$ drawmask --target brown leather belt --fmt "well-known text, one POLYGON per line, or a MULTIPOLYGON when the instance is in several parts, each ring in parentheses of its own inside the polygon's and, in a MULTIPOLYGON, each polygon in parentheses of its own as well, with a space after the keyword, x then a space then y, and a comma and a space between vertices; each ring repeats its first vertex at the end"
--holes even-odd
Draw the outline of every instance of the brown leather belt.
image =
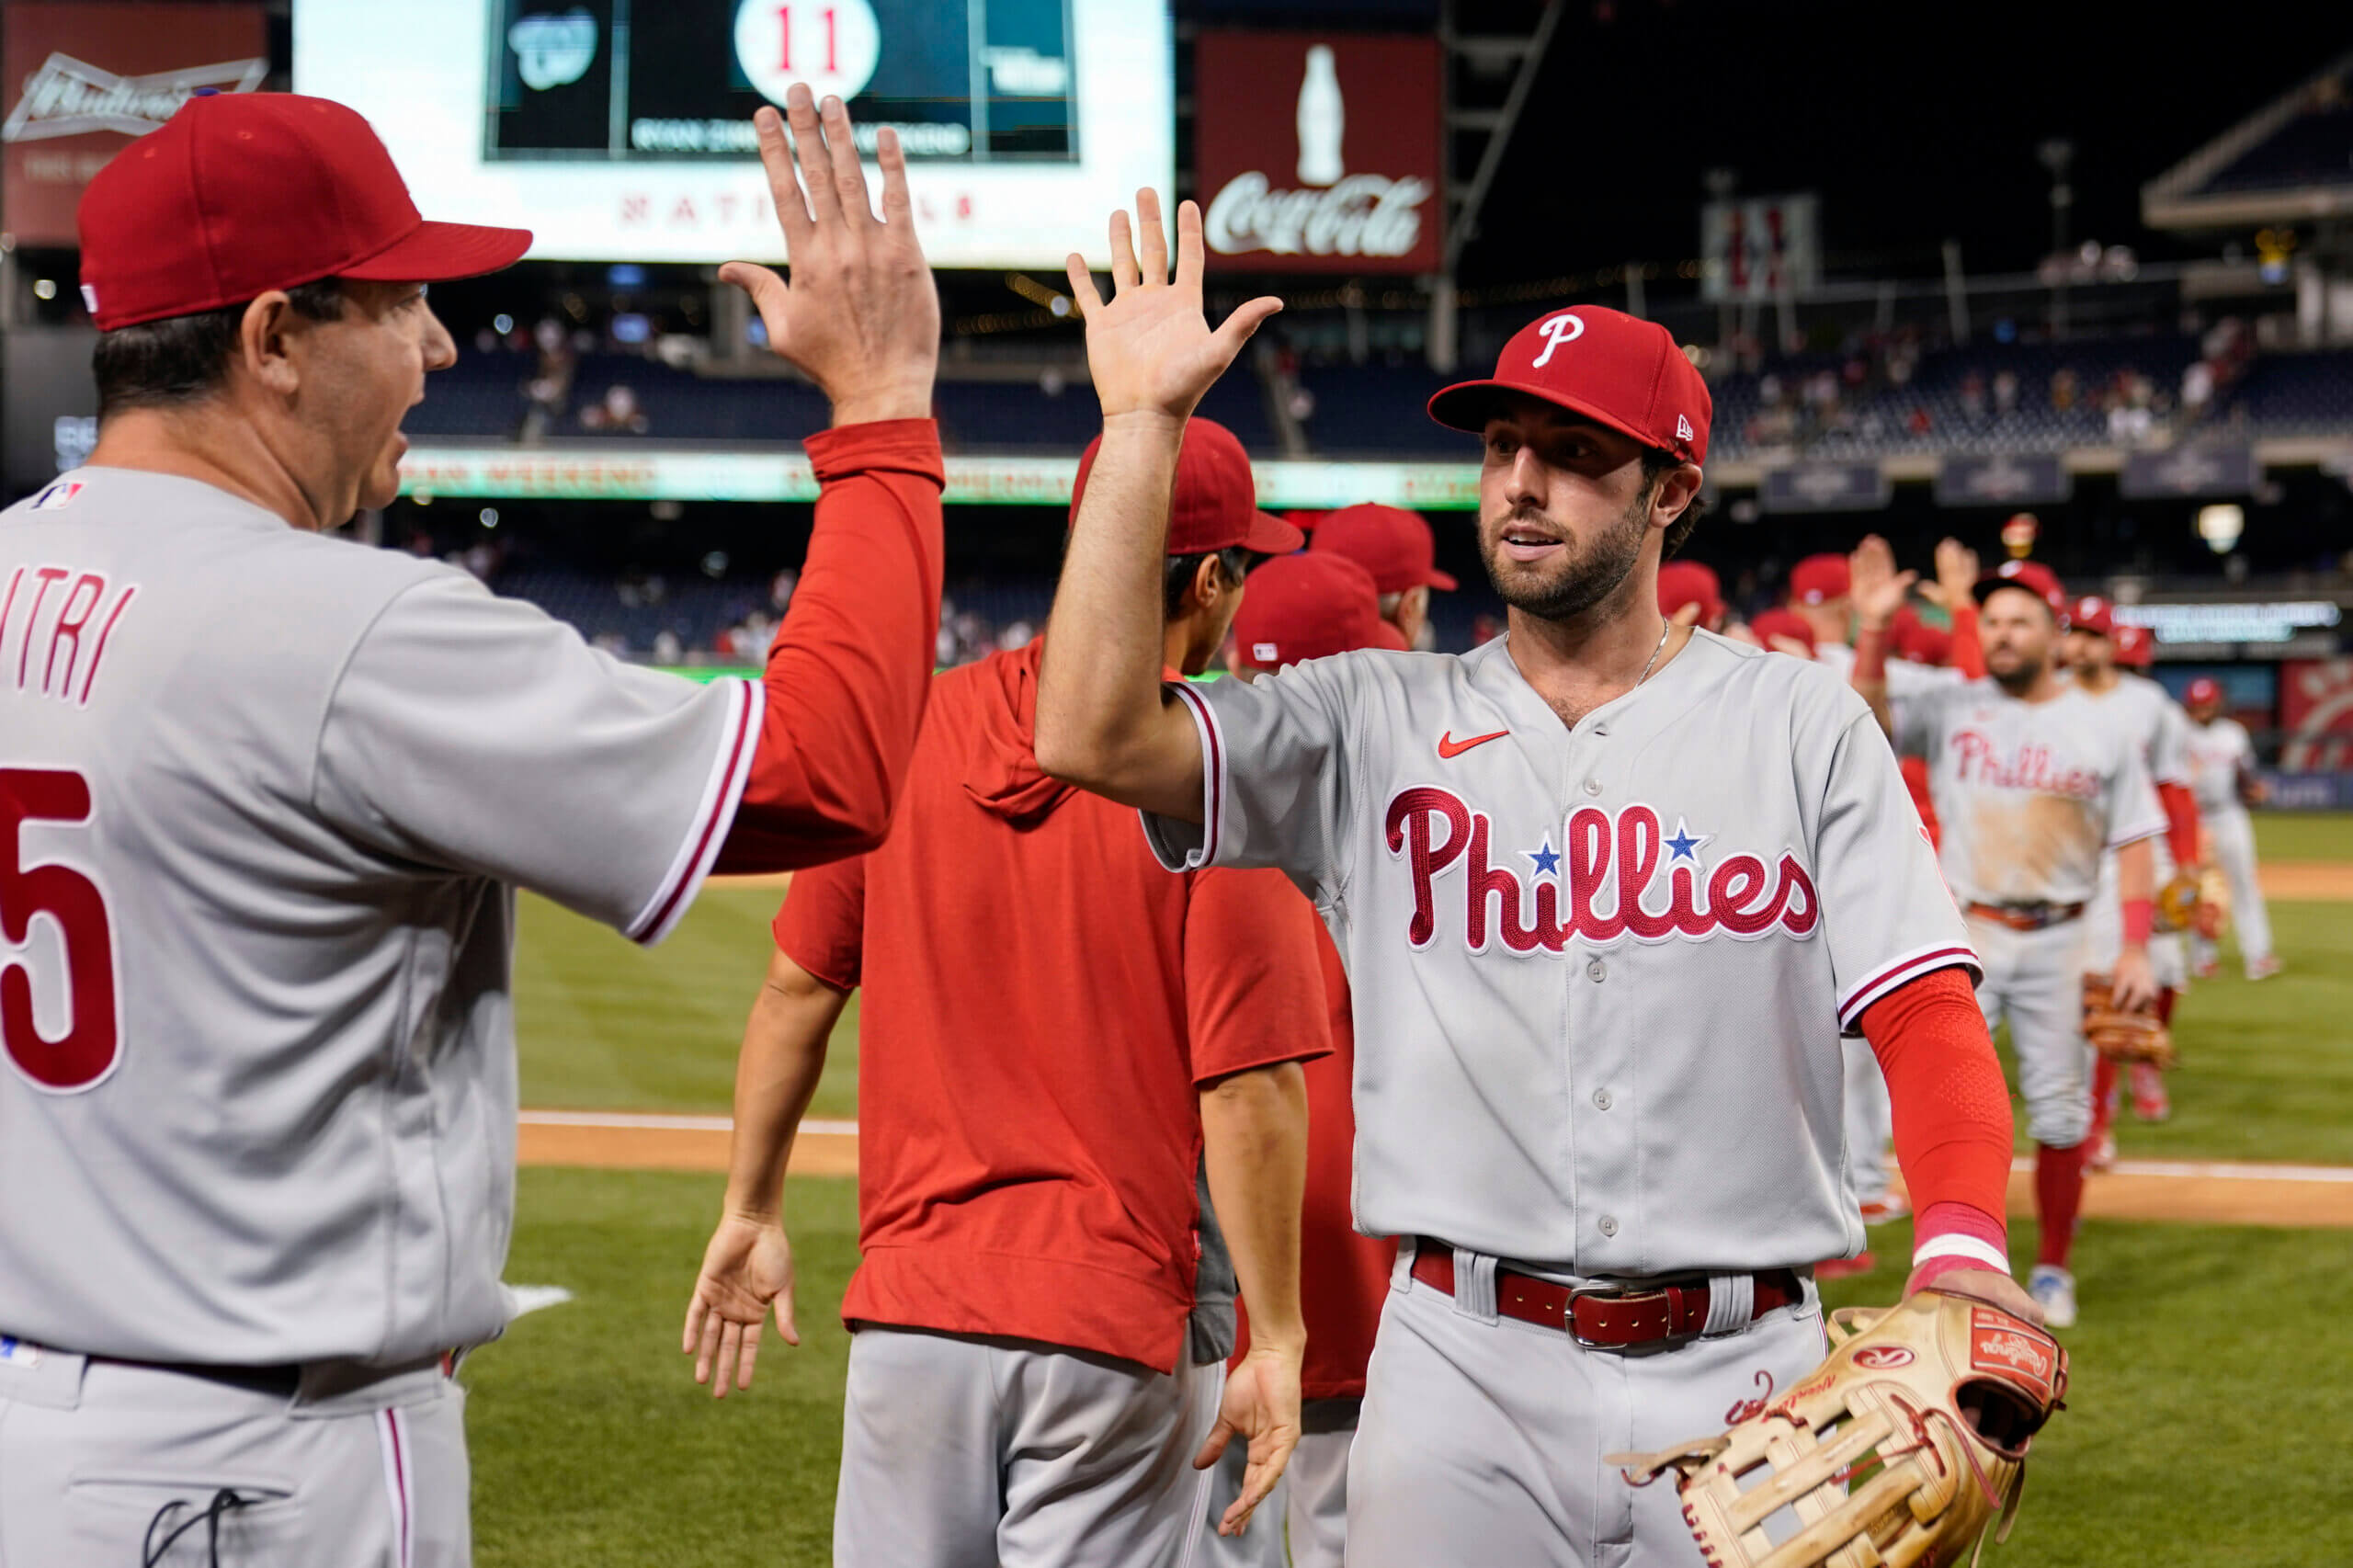
MULTIPOLYGON (((1627 1291, 1563 1285, 1498 1265, 1495 1274, 1496 1308, 1501 1316, 1564 1332, 1586 1347, 1622 1349, 1699 1335, 1708 1319, 1711 1290, 1705 1284, 1670 1285, 1645 1290, 1627 1291)), ((1455 1294, 1454 1250, 1447 1244, 1425 1238, 1418 1240, 1411 1273, 1415 1281, 1449 1295, 1455 1294)), ((1803 1301, 1803 1284, 1792 1270, 1781 1269, 1755 1274, 1752 1319, 1803 1301)))
POLYGON ((2077 918, 2087 907, 2084 902, 2066 903, 2040 903, 2006 904, 1994 904, 1972 901, 1963 907, 1969 916, 1984 919, 2018 931, 2035 931, 2077 918))

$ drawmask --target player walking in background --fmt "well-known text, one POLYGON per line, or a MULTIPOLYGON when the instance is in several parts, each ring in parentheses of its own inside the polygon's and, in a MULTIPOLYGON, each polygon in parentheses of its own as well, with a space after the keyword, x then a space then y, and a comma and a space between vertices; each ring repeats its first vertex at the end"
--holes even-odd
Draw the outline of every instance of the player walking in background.
POLYGON ((1333 511, 1314 526, 1310 547, 1313 551, 1336 553, 1361 564, 1373 577, 1378 592, 1381 619, 1397 631, 1405 649, 1426 649, 1434 645, 1429 619, 1430 593, 1434 590, 1452 592, 1458 585, 1455 578, 1434 566, 1435 543, 1428 522, 1417 513, 1379 504, 1363 504, 1333 511))
MULTIPOLYGON (((1246 1455, 1238 1444, 1228 1449, 1201 1521, 1200 1561, 1243 1568, 1339 1568, 1346 1558, 1347 1459, 1360 1415, 1368 1363, 1395 1256, 1394 1242, 1358 1234, 1352 1218, 1354 1023, 1351 995, 1343 960, 1327 930, 1317 925, 1334 1051, 1303 1066, 1309 1108, 1309 1153, 1302 1228, 1301 1295, 1307 1338, 1302 1374, 1302 1437, 1276 1493, 1239 1536, 1220 1536, 1215 1528, 1244 1487, 1246 1455)), ((1391 644, 1373 576, 1344 554, 1324 549, 1272 561, 1252 574, 1248 597, 1235 618, 1236 644, 1245 659, 1233 673, 1251 680, 1307 660, 1391 644)), ((1248 1324, 1245 1312, 1236 1358, 1246 1354, 1248 1324)))
MULTIPOLYGON (((2122 631, 2107 600, 2095 596, 2077 599, 2071 613, 2065 650, 2075 683, 2142 756, 2165 815, 2167 833, 2152 842, 2154 886, 2162 890, 2178 877, 2186 887, 2195 887, 2200 827, 2190 787, 2188 743, 2191 725, 2181 707, 2154 680, 2126 677, 2120 666, 2122 631)), ((2099 976, 2110 972, 2120 937, 2120 903, 2116 883, 2114 854, 2103 859, 2100 890, 2087 915, 2086 972, 2099 976)), ((2149 943, 2159 1020, 2169 1027, 2177 999, 2188 978, 2185 932, 2177 926, 2154 933, 2149 943)), ((2102 1055, 2094 1068, 2094 1169, 2105 1168, 2114 1158, 2112 1126, 2120 1076, 2116 1061, 2102 1055)), ((2144 1121, 2166 1120, 2171 1110, 2160 1069, 2153 1062, 2131 1063, 2131 1086, 2135 1115, 2144 1121)), ((2177 898, 2165 901, 2178 909, 2189 900, 2177 898)))
MULTIPOLYGON (((2255 752, 2245 726, 2223 714, 2223 691, 2214 679, 2202 676, 2191 681, 2186 692, 2188 716, 2194 722, 2187 745, 2191 787, 2204 826, 2211 863, 2220 869, 2230 892, 2230 916, 2235 926, 2246 978, 2258 981, 2278 973, 2280 966, 2273 949, 2269 920, 2259 881, 2253 828, 2247 807, 2263 803, 2265 787, 2254 772, 2255 752)), ((2194 932, 2191 937, 2199 977, 2211 978, 2219 970, 2215 937, 2194 932)))
POLYGON ((1808 625, 1816 656, 1836 666, 1840 661, 1839 654, 1824 652, 1830 649, 1847 650, 1849 646, 1854 615, 1850 597, 1850 562, 1848 556, 1831 551, 1802 557, 1791 569, 1786 608, 1808 625))
POLYGON ((1699 562, 1680 560, 1663 562, 1658 570, 1659 613, 1678 625, 1719 632, 1724 631, 1727 613, 1716 572, 1699 562))
MULTIPOLYGON (((2036 1152, 2035 1191, 2040 1234, 2029 1288, 2054 1327, 2069 1326, 2077 1312, 2071 1252, 2090 1145, 2090 1070, 2082 1028, 2086 910, 2097 893, 2103 854, 2117 850, 2122 930, 2112 990, 2120 1007, 2140 1006, 2155 994, 2146 949, 2154 919, 2151 840, 2166 826, 2138 751, 2085 693, 2059 676, 2067 604, 2055 578, 2035 562, 2010 562, 1978 585, 1979 622, 1990 679, 1891 699, 1875 641, 1859 648, 1853 682, 1885 721, 1897 749, 1927 758, 1941 824, 1943 875, 1966 913, 1971 940, 1984 965, 1978 994, 1988 1028, 2007 1017, 2036 1152)), ((1883 623, 1902 598, 1902 578, 1877 573, 1859 591, 1867 622, 1883 623)))
POLYGON ((889 824, 921 710, 940 591, 940 456, 927 410, 938 333, 935 293, 912 232, 902 157, 883 134, 884 217, 871 217, 847 115, 801 90, 791 105, 800 180, 773 109, 758 119, 763 159, 793 259, 793 282, 737 265, 776 345, 830 395, 836 428, 808 442, 824 489, 801 588, 762 681, 704 686, 616 663, 530 604, 494 597, 459 569, 320 536, 396 495, 403 416, 456 353, 420 281, 494 270, 523 253, 526 233, 424 222, 367 122, 334 102, 284 95, 198 97, 96 176, 81 207, 84 290, 97 322, 100 431, 92 463, 0 517, 0 651, 25 677, 0 688, 0 937, 32 945, 1 962, 0 1210, 0 1561, 92 1565, 188 1561, 454 1567, 471 1557, 459 1353, 502 1333, 517 1103, 509 968, 518 885, 650 943, 669 930, 710 868, 785 869, 872 847, 889 824))
POLYGON ((1154 642, 1155 574, 1183 420, 1276 302, 1247 302, 1213 335, 1201 315, 1199 212, 1181 208, 1174 285, 1156 202, 1142 192, 1141 262, 1123 213, 1112 222, 1113 301, 1070 258, 1107 433, 1064 568, 1040 688, 1039 760, 1051 772, 1144 810, 1153 845, 1170 867, 1279 866, 1313 898, 1347 960, 1356 1024, 1356 1222, 1402 1240, 1349 1463, 1349 1559, 1363 1568, 1460 1562, 1569 1563, 1696 1564, 1699 1553, 1669 1492, 1625 1486, 1604 1456, 1677 1441, 1813 1369, 1824 1347, 1810 1266, 1863 1244, 1839 1169, 1841 1064, 1830 1031, 1859 1023, 1886 1060, 1921 1241, 1912 1283, 1949 1277, 2036 1314, 2007 1272, 2000 1212, 2009 1152, 2007 1099, 1967 977, 1974 961, 1882 741, 1859 699, 1819 671, 1668 625, 1656 608, 1657 561, 1689 532, 1708 440, 1708 392, 1665 329, 1597 306, 1548 313, 1506 343, 1495 378, 1449 389, 1431 412, 1483 437, 1479 545, 1511 616, 1508 633, 1465 656, 1355 652, 1202 689, 1165 683, 1154 642))
MULTIPOLYGON (((1216 870, 1172 879, 1157 870, 1130 813, 1043 775, 1031 750, 1040 642, 938 676, 891 841, 875 854, 798 876, 774 925, 778 953, 743 1043, 728 1195, 688 1312, 683 1344, 716 1392, 749 1384, 762 1322, 772 1302, 791 1340, 791 1261, 779 1205, 785 1160, 848 991, 860 987, 860 1265, 841 1308, 852 1338, 834 1542, 844 1566, 1175 1568, 1210 1481, 1189 1467, 1225 1400, 1229 1415, 1283 1441, 1255 1456, 1236 1525, 1279 1478, 1300 1420, 1299 1226, 1309 1119, 1299 1063, 1328 1052, 1327 1005, 1311 913, 1275 874, 1216 870), (1227 1377, 1236 1275, 1262 1331, 1251 1358, 1227 1377)), ((1222 426, 1193 420, 1173 484, 1177 522, 1160 569, 1160 667, 1197 675, 1223 642, 1251 563, 1301 545, 1299 530, 1256 510, 1247 457, 1222 426)), ((1078 472, 1082 503, 1096 448, 1078 472)))

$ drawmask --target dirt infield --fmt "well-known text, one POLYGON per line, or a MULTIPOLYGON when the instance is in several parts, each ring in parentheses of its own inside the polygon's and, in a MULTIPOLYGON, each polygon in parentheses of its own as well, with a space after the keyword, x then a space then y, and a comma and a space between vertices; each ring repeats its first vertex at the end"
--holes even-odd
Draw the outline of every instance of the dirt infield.
POLYGON ((2326 902, 2353 901, 2353 863, 2332 861, 2280 861, 2262 863, 2257 869, 2266 900, 2326 902))
MULTIPOLYGON (((2101 1218, 2274 1226, 2353 1228, 2353 1167, 2123 1160, 2113 1171, 2090 1176, 2084 1212, 2101 1218)), ((525 1165, 723 1172, 729 1153, 726 1118, 525 1111, 519 1130, 519 1159, 525 1165)), ((848 1122, 806 1123, 793 1150, 790 1171, 803 1176, 850 1176, 857 1167, 857 1124, 848 1122)), ((2032 1213, 2031 1168, 2023 1161, 2013 1175, 2008 1199, 2012 1213, 2032 1213)))

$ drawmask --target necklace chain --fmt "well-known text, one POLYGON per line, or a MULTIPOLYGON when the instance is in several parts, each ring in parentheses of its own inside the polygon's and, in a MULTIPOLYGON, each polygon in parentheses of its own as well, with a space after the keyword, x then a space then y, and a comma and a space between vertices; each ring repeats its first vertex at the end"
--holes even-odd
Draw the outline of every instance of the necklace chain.
POLYGON ((1637 687, 1647 681, 1654 670, 1673 624, 1671 621, 1663 621, 1660 638, 1642 673, 1634 684, 1637 687))

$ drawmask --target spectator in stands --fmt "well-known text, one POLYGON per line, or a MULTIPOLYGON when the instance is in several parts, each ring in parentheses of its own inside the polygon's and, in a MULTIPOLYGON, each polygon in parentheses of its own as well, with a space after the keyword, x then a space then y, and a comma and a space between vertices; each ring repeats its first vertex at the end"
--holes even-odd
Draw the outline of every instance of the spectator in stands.
POLYGON ((1332 552, 1362 565, 1376 583, 1381 619, 1397 631, 1406 648, 1427 651, 1435 646, 1428 615, 1431 590, 1454 591, 1457 579, 1434 568, 1434 534, 1425 518, 1415 512, 1377 504, 1363 504, 1336 510, 1317 523, 1311 536, 1310 551, 1332 552))
POLYGON ((2053 373, 2049 385, 2050 406, 2054 413, 2065 414, 2073 410, 2080 397, 2080 379, 2072 368, 2063 366, 2053 373))
POLYGON ((769 608, 779 619, 788 608, 798 584, 798 574, 791 567, 778 570, 771 581, 769 592, 769 608))
POLYGON ((641 435, 647 433, 651 424, 641 408, 636 392, 626 383, 615 383, 606 388, 600 400, 583 407, 578 420, 584 428, 596 433, 641 435))
POLYGON ((2015 371, 2006 367, 1996 372, 1992 382, 1995 413, 1997 416, 2006 418, 2017 413, 2020 390, 2019 379, 2015 371))
POLYGON ((1984 419, 1987 411, 1986 383, 1981 372, 1973 369, 1965 373, 1961 383, 1959 396, 1963 414, 1972 422, 1984 419))

